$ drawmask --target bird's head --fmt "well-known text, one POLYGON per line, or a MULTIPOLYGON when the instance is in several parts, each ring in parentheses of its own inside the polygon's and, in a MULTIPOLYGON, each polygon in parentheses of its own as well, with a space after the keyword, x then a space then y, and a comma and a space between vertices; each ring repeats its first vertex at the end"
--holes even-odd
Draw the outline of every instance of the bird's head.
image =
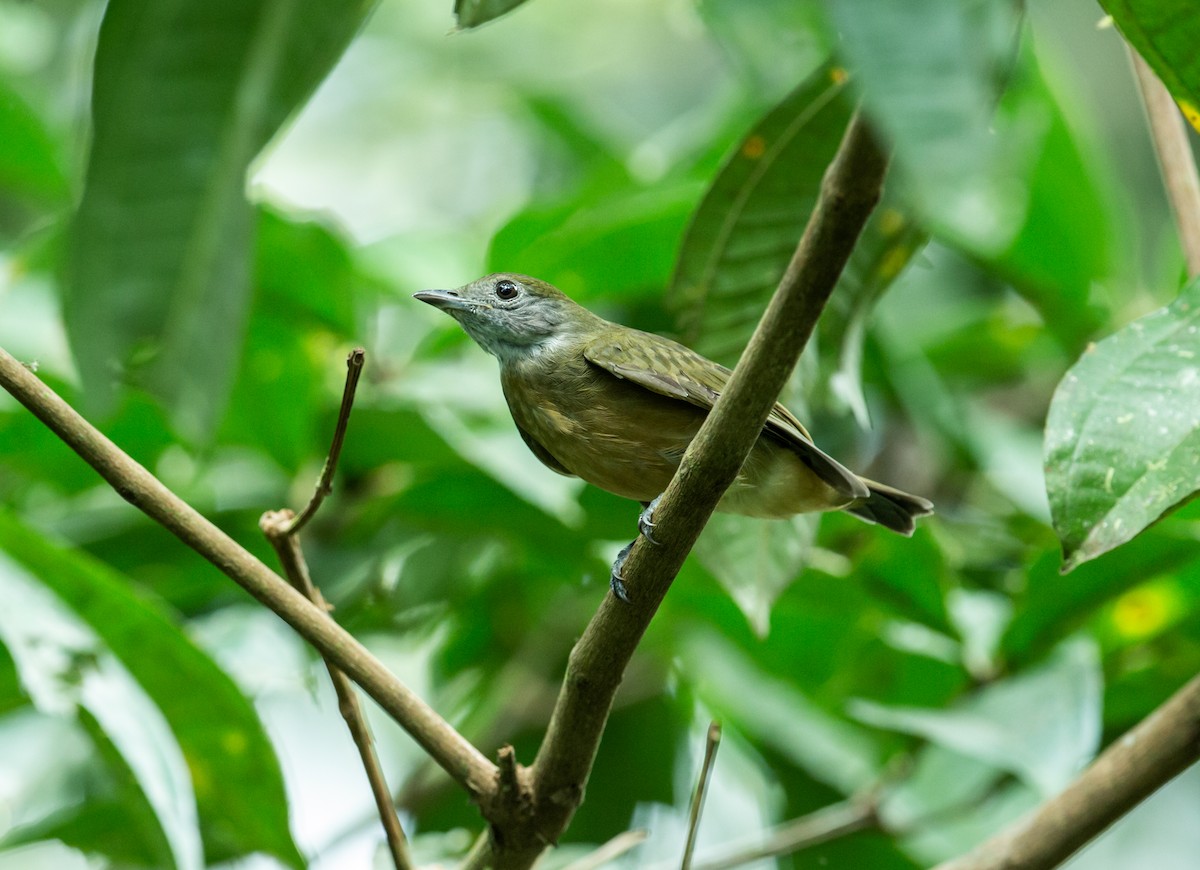
POLYGON ((531 277, 517 274, 497 273, 479 279, 455 290, 426 290, 414 294, 414 298, 435 306, 454 317, 473 340, 503 362, 527 358, 560 338, 566 338, 581 331, 598 318, 574 302, 552 285, 531 277))

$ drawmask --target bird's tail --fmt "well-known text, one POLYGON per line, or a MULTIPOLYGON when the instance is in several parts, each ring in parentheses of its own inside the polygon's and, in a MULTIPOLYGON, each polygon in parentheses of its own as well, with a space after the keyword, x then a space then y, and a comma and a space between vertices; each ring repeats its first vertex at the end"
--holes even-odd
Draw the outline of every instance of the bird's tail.
POLYGON ((911 536, 915 528, 915 519, 933 514, 933 504, 929 500, 862 477, 869 490, 869 497, 846 508, 846 511, 868 522, 881 525, 906 536, 911 536))

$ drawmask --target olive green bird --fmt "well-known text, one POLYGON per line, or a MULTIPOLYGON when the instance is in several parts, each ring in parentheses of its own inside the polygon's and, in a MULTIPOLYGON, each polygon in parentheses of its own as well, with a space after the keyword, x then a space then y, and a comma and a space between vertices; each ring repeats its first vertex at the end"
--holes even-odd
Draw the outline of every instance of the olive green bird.
MULTIPOLYGON (((731 371, 672 340, 601 319, 544 281, 518 274, 492 274, 455 290, 425 290, 414 296, 452 315, 475 342, 499 360, 501 385, 518 432, 535 456, 552 470, 648 505, 638 525, 651 542, 653 501, 667 488, 688 446, 729 380, 731 371)), ((776 403, 743 467, 717 506, 717 510, 755 517, 779 518, 807 512, 842 510, 902 534, 912 535, 915 519, 933 512, 930 501, 858 476, 816 447, 804 426, 783 405, 776 403)), ((628 546, 613 567, 612 585, 617 597, 626 598, 619 570, 628 546)))

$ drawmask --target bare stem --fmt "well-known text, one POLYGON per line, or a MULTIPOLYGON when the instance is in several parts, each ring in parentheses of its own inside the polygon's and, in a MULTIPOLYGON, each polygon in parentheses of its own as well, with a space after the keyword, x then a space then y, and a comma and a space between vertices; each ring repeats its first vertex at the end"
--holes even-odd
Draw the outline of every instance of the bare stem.
POLYGON ((1190 145, 1186 126, 1178 107, 1168 91, 1145 60, 1131 46, 1129 50, 1147 114, 1153 141, 1185 255, 1189 277, 1194 278, 1200 275, 1200 179, 1190 145))
MULTIPOLYGON (((372 735, 351 680, 326 657, 325 664, 337 697, 339 709, 359 753, 376 805, 396 870, 410 870, 413 866, 408 853, 407 841, 375 750, 372 735)), ((320 608, 327 610, 324 598, 313 582, 302 552, 298 535, 290 530, 294 527, 294 514, 287 510, 265 513, 260 522, 260 527, 276 552, 287 577, 294 587, 320 608)))
POLYGON ((345 437, 357 387, 365 362, 365 349, 356 347, 347 357, 347 372, 342 399, 331 445, 317 485, 310 500, 303 510, 291 520, 287 533, 296 533, 309 521, 319 508, 326 496, 332 492, 332 483, 345 437))
POLYGON ((781 825, 769 833, 762 844, 698 865, 697 870, 726 870, 768 858, 788 855, 849 834, 876 826, 878 822, 874 801, 852 800, 829 806, 781 825))
POLYGON ((496 768, 437 713, 398 679, 354 638, 275 573, 172 492, 89 423, 10 354, 0 348, 0 384, 100 474, 125 499, 166 528, 283 619, 356 682, 473 796, 486 805, 495 790, 496 768))
POLYGON ((939 865, 935 870, 1046 870, 1057 866, 1140 802, 1200 758, 1200 677, 1196 677, 1123 737, 1112 744, 1062 793, 965 855, 939 865))
POLYGON ((647 831, 642 828, 623 832, 592 852, 566 866, 563 870, 598 870, 639 845, 647 839, 647 831))
POLYGON ((705 751, 695 790, 691 802, 689 813, 689 822, 685 847, 681 863, 681 870, 690 870, 708 783, 711 775, 713 763, 721 738, 721 725, 715 720, 710 723, 707 733, 705 751))
POLYGON ((741 467, 802 350, 880 194, 887 161, 861 116, 855 115, 822 185, 821 195, 793 259, 728 384, 687 451, 655 514, 657 546, 639 539, 625 564, 626 584, 634 600, 627 605, 608 595, 573 650, 546 736, 531 769, 533 812, 493 824, 493 832, 481 840, 466 861, 466 868, 527 868, 567 827, 581 799, 617 689, 633 652, 716 504, 741 467))

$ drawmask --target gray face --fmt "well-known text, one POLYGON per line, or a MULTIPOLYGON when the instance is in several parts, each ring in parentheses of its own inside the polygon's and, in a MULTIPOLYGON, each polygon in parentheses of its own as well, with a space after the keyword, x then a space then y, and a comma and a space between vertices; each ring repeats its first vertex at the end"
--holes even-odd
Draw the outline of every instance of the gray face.
POLYGON ((453 316, 473 340, 490 353, 505 361, 530 355, 553 338, 570 330, 571 326, 590 315, 551 285, 528 276, 500 273, 487 276, 455 290, 429 290, 413 294, 415 298, 435 306, 453 316))

